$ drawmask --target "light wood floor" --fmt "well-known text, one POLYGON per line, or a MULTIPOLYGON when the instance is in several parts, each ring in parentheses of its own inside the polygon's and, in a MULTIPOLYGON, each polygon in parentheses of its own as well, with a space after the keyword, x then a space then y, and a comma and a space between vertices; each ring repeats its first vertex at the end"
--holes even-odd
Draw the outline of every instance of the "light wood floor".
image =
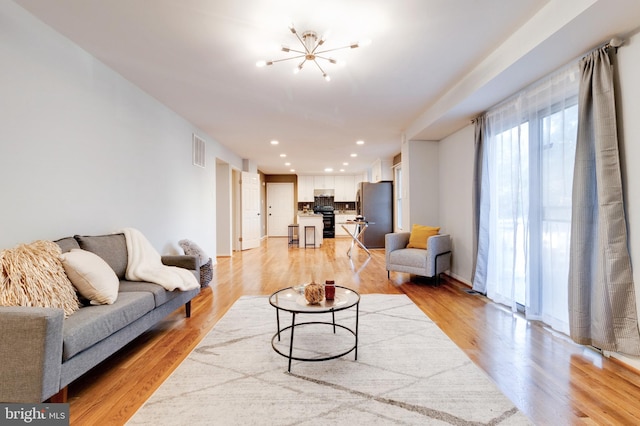
MULTIPOLYGON (((351 287, 363 294, 370 293, 407 294, 479 366, 490 376, 499 387, 536 425, 597 424, 640 425, 640 375, 590 350, 573 344, 565 337, 520 317, 480 296, 467 294, 467 286, 448 278, 438 287, 428 279, 392 272, 390 281, 385 270, 383 250, 373 250, 371 259, 357 247, 351 260, 346 255, 350 239, 327 240, 321 249, 288 248, 286 238, 271 238, 263 242, 260 248, 238 253, 230 258, 218 258, 212 285, 194 299, 191 319, 184 318, 184 309, 177 311, 121 351, 70 386, 69 397, 72 425, 119 425, 125 423, 235 302, 241 295, 267 295, 282 287, 308 282, 312 276, 319 282, 333 278, 337 284, 351 287)), ((421 354, 415 353, 416 369, 421 364, 421 354)))

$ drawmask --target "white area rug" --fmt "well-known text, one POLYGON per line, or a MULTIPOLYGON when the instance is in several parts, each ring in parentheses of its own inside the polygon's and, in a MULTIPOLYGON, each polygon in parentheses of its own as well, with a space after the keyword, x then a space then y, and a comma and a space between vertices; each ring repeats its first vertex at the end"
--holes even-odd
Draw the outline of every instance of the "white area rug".
MULTIPOLYGON (((366 424, 439 425, 523 425, 531 423, 497 388, 489 378, 405 295, 363 295, 360 304, 358 360, 352 352, 339 359, 319 362, 293 361, 291 373, 286 372, 288 360, 274 351, 270 343, 276 330, 275 310, 265 297, 241 297, 200 344, 133 417, 128 424, 135 425, 358 425, 366 424)), ((330 350, 349 348, 354 342, 353 336, 340 330, 334 335, 330 326, 308 325, 295 329, 294 356, 310 357, 321 356, 330 350)), ((337 322, 351 328, 355 327, 355 308, 336 313, 337 322)), ((298 315, 296 321, 331 321, 328 315, 298 315)), ((286 353, 289 341, 289 333, 283 333, 278 347, 286 353)), ((281 312, 281 328, 290 324, 291 314, 281 312)))

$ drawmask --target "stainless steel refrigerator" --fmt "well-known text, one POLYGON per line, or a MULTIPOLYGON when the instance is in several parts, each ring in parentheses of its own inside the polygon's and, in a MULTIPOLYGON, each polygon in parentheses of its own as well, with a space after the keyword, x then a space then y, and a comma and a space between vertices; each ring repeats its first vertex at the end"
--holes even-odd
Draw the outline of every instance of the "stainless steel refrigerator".
POLYGON ((391 180, 376 183, 360 182, 356 196, 356 202, 357 214, 364 217, 368 224, 367 230, 363 234, 363 242, 366 247, 371 248, 384 248, 385 242, 385 234, 393 232, 393 188, 391 180))

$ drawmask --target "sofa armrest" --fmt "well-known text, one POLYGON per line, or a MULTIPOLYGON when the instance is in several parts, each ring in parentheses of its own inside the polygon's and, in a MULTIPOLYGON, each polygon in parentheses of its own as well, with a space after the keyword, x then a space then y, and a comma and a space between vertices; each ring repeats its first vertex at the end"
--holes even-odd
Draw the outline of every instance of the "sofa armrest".
POLYGON ((451 250, 451 240, 450 235, 446 234, 438 235, 429 237, 427 243, 428 251, 434 256, 451 250))
POLYGON ((427 259, 427 269, 432 276, 437 275, 449 269, 451 260, 451 237, 447 234, 439 234, 428 238, 427 243, 428 250, 427 259))
POLYGON ((0 307, 0 366, 0 402, 38 403, 47 399, 59 391, 61 370, 63 338, 62 333, 64 316, 63 309, 30 307, 0 307))
POLYGON ((174 266, 198 272, 200 268, 199 257, 192 255, 165 255, 161 257, 161 259, 163 264, 167 266, 174 266))
POLYGON ((385 234, 385 259, 387 267, 390 263, 390 253, 396 250, 405 248, 409 241, 410 236, 410 232, 399 232, 393 233, 385 234))

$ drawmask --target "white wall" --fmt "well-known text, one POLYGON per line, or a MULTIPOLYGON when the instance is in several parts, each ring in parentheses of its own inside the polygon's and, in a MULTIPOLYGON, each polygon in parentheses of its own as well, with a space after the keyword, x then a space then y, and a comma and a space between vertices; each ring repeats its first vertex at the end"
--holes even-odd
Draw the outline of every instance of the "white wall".
POLYGON ((54 239, 75 234, 94 234, 109 233, 128 226, 140 229, 161 253, 180 252, 176 242, 182 238, 193 239, 213 256, 216 251, 215 157, 220 157, 240 168, 242 163, 239 158, 170 110, 12 2, 0 2, 0 55, 3 65, 0 83, 0 180, 2 187, 0 206, 0 249, 39 239, 54 239), (206 139, 207 167, 201 168, 191 165, 191 144, 192 132, 206 139))
MULTIPOLYGON (((640 42, 640 33, 628 39, 618 51, 617 57, 618 63, 618 73, 620 85, 619 126, 623 129, 619 137, 623 171, 623 185, 624 185, 629 235, 629 242, 635 287, 636 305, 640 318, 640 169, 634 162, 640 158, 640 42)), ((640 370, 640 358, 632 359, 620 356, 625 362, 627 362, 640 370)))
POLYGON ((438 142, 428 141, 406 141, 402 146, 403 206, 403 227, 406 232, 410 231, 413 224, 432 226, 438 226, 439 220, 439 165, 438 142))
POLYGON ((233 212, 232 207, 232 193, 231 189, 232 175, 232 169, 228 163, 220 162, 216 162, 216 202, 217 206, 216 213, 217 237, 217 249, 216 256, 231 256, 233 251, 232 238, 233 237, 232 216, 233 212))
POLYGON ((439 146, 439 181, 440 185, 439 210, 439 223, 443 232, 450 233, 452 240, 452 264, 450 272, 452 276, 470 285, 471 281, 473 260, 472 255, 472 186, 474 155, 474 127, 470 125, 440 141, 439 146))

